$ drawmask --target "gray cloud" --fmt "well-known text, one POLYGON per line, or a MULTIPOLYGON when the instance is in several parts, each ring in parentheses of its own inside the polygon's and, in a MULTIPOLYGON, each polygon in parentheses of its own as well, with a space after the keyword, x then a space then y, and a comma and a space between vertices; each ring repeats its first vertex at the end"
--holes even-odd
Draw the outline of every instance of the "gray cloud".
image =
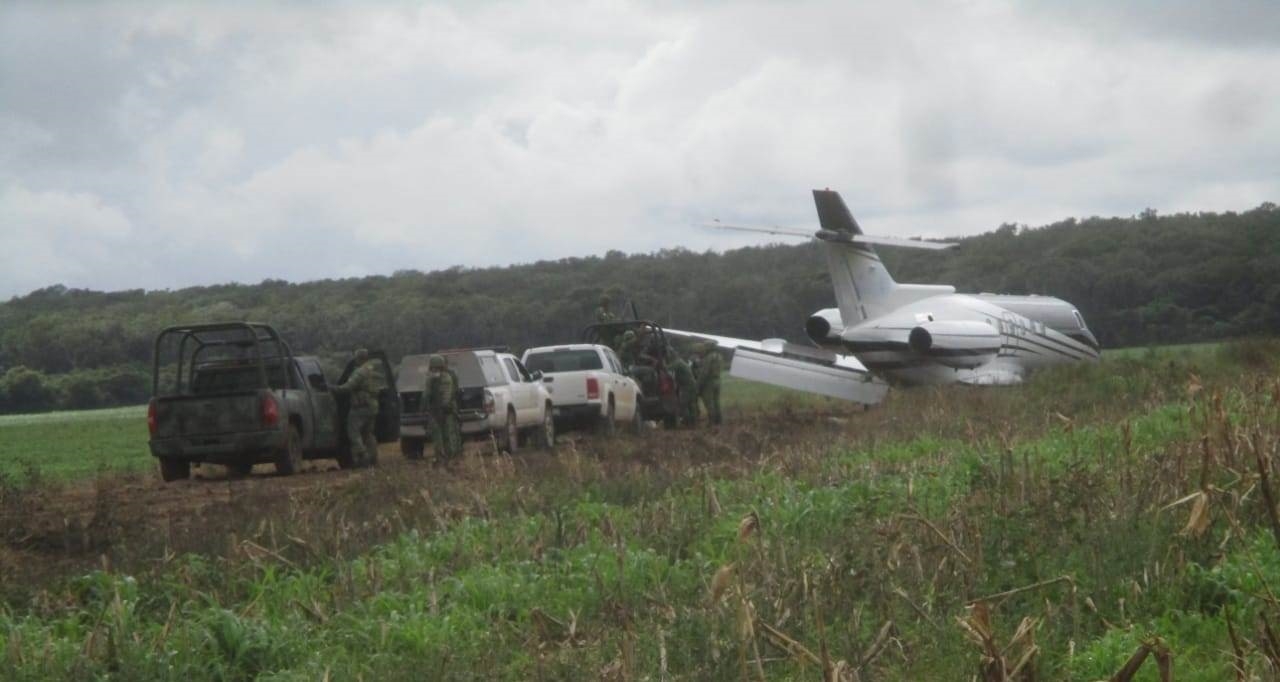
POLYGON ((1207 20, 1199 3, 1041 5, 996 2, 853 5, 837 2, 656 4, 529 2, 433 4, 5 4, 0 20, 0 298, 56 282, 93 288, 158 287, 280 277, 297 280, 450 266, 497 264, 621 250, 749 244, 748 236, 721 237, 688 225, 709 218, 800 225, 813 223, 808 188, 840 188, 868 228, 886 234, 964 234, 1012 221, 1034 224, 1073 215, 1249 208, 1280 193, 1280 50, 1271 3, 1229 3, 1207 20))

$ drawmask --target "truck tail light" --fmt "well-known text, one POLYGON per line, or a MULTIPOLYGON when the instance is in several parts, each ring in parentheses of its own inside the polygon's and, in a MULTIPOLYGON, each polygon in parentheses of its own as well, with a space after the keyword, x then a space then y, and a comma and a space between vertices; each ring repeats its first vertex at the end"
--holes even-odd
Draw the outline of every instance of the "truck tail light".
POLYGON ((590 400, 596 400, 600 398, 600 387, 598 379, 595 377, 588 377, 586 380, 587 398, 590 400))
POLYGON ((157 408, 156 400, 153 398, 149 403, 147 415, 147 423, 150 435, 153 436, 156 434, 158 425, 157 408))
POLYGON ((261 419, 264 426, 271 427, 276 426, 279 421, 279 407, 275 398, 271 394, 263 395, 260 406, 261 419))
POLYGON ((493 393, 487 389, 484 394, 484 410, 486 414, 494 414, 496 410, 496 402, 493 393))

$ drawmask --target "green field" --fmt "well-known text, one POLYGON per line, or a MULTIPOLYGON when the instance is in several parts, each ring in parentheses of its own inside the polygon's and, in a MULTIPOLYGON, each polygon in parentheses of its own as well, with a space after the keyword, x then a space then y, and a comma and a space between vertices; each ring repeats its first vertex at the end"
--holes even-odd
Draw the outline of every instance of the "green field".
POLYGON ((786 393, 739 394, 742 409, 725 429, 584 442, 522 463, 475 456, 450 469, 401 466, 393 473, 371 470, 358 486, 294 497, 283 511, 257 510, 255 498, 233 499, 224 510, 204 515, 191 535, 206 544, 180 552, 136 539, 112 547, 111 567, 24 590, 12 586, 0 613, 0 679, 406 679, 569 679, 810 680, 851 680, 990 679, 993 662, 1034 671, 1036 680, 1110 679, 1137 651, 1153 652, 1134 680, 1158 680, 1156 659, 1169 655, 1178 680, 1276 679, 1280 657, 1269 641, 1280 614, 1280 520, 1266 498, 1280 499, 1280 342, 1245 342, 1188 354, 1129 354, 1042 373, 1023 386, 992 390, 961 387, 894 392, 883 406, 864 414, 809 401, 798 412, 786 393))
MULTIPOLYGON (((155 466, 147 448, 146 406, 132 407, 22 415, 0 415, 0 475, 21 478, 37 472, 41 478, 60 480, 80 478, 106 472, 145 469, 155 466)), ((726 377, 723 392, 723 405, 728 414, 785 405, 821 405, 838 403, 798 392, 756 384, 726 377)))
POLYGON ((101 410, 0 416, 0 474, 12 477, 38 473, 42 478, 63 479, 75 478, 102 472, 136 469, 151 466, 153 462, 147 448, 146 406, 136 406, 101 410))

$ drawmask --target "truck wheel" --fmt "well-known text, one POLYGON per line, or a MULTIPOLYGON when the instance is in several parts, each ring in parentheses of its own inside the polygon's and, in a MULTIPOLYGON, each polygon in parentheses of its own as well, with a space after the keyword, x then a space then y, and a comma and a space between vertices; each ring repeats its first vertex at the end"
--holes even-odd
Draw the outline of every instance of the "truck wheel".
POLYGON ((190 462, 186 460, 163 458, 159 458, 159 464, 161 476, 164 482, 170 482, 180 480, 186 480, 190 475, 190 462))
POLYGON ((555 425, 552 410, 549 408, 545 410, 542 424, 536 433, 537 445, 540 449, 546 450, 550 450, 554 448, 555 436, 555 425))
POLYGON ((402 454, 406 459, 413 460, 420 460, 424 458, 425 446, 424 440, 408 438, 400 438, 400 449, 402 454))
POLYGON ((665 428, 669 430, 675 430, 678 426, 678 417, 674 414, 667 414, 663 416, 663 423, 665 428))
POLYGON ((615 404, 611 399, 608 404, 606 414, 599 418, 597 425, 597 434, 608 437, 614 435, 616 427, 615 422, 615 404))
POLYGON ((274 463, 277 473, 283 476, 292 475, 300 471, 303 462, 302 439, 298 429, 295 425, 290 425, 287 440, 284 448, 278 452, 274 463))
POLYGON ((514 413, 509 411, 506 420, 503 437, 502 450, 509 454, 515 454, 518 449, 519 439, 519 431, 515 415, 514 413))

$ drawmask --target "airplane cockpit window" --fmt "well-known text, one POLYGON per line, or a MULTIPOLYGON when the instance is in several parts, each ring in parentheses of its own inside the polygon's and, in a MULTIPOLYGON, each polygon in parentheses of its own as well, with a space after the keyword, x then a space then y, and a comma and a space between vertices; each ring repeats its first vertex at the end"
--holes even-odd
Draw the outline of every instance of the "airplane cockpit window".
POLYGON ((1083 329, 1086 327, 1083 319, 1081 315, 1077 310, 1073 310, 1073 315, 1077 323, 1079 329, 1083 329))

